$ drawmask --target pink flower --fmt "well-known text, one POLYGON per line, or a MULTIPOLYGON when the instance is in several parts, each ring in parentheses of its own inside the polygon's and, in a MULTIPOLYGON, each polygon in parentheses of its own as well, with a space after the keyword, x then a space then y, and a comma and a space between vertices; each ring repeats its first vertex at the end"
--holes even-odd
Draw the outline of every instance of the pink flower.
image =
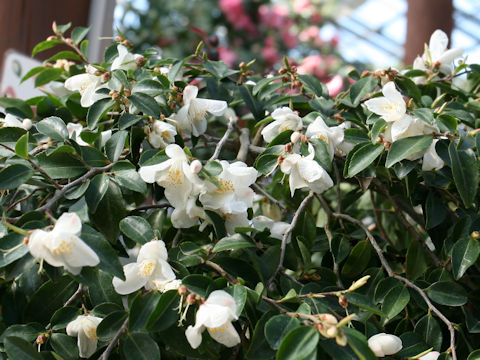
POLYGON ((299 35, 299 39, 304 42, 310 41, 311 40, 315 40, 319 35, 319 28, 317 27, 318 26, 312 25, 303 30, 299 35))
POLYGON ((311 9, 312 5, 309 0, 295 0, 293 6, 294 12, 298 14, 300 14, 303 12, 312 10, 311 9))
POLYGON ((326 84, 326 86, 328 90, 329 94, 329 96, 333 98, 341 92, 343 87, 343 80, 341 76, 339 75, 334 75, 326 84))
POLYGON ((271 65, 277 62, 280 58, 280 57, 277 51, 274 47, 265 47, 262 51, 261 53, 263 58, 267 63, 271 65))
POLYGON ((225 62, 229 67, 232 67, 237 58, 237 57, 236 53, 232 50, 225 47, 220 46, 219 48, 218 46, 219 58, 220 60, 225 62))
POLYGON ((315 12, 310 18, 311 23, 318 24, 322 21, 323 18, 320 12, 315 12))
POLYGON ((272 7, 269 7, 265 5, 261 5, 258 9, 261 23, 268 27, 280 29, 286 26, 288 22, 288 7, 281 5, 276 5, 272 7))
POLYGON ((339 42, 339 38, 338 34, 335 34, 330 40, 330 44, 332 47, 336 47, 337 46, 339 42))
POLYGON ((227 19, 232 25, 235 29, 242 30, 246 30, 251 33, 251 34, 255 32, 256 28, 249 16, 245 13, 242 0, 219 0, 219 6, 222 11, 225 15, 227 19))
POLYGON ((318 78, 322 78, 326 76, 327 72, 325 68, 325 64, 322 55, 311 55, 304 58, 302 64, 298 68, 298 74, 312 74, 318 78))
POLYGON ((286 47, 289 49, 295 48, 298 44, 298 38, 293 34, 289 31, 286 31, 282 32, 282 39, 286 47))

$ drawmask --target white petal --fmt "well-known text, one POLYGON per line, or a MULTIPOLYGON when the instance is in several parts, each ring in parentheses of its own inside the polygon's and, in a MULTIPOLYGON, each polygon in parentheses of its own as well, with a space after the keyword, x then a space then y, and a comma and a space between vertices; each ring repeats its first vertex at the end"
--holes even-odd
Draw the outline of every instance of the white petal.
POLYGON ((176 144, 171 144, 167 146, 165 150, 168 157, 170 157, 172 159, 187 160, 186 154, 180 146, 176 144))
POLYGON ((425 355, 424 355, 417 360, 437 360, 440 355, 441 354, 437 351, 432 351, 425 355))
POLYGON ((252 219, 252 224, 255 229, 262 230, 266 228, 270 230, 274 224, 275 222, 274 220, 266 216, 262 215, 258 216, 257 216, 252 219))
POLYGON ((434 62, 438 61, 438 58, 444 53, 447 48, 448 42, 448 37, 444 31, 438 29, 434 31, 434 32, 431 36, 429 44, 429 49, 432 57, 432 61, 434 62))
POLYGON ((90 82, 91 80, 90 75, 88 74, 80 74, 71 77, 66 80, 64 84, 65 88, 71 91, 79 91, 85 84, 90 82))
POLYGON ((178 229, 183 228, 189 228, 197 224, 199 219, 198 218, 190 217, 185 207, 181 207, 179 208, 175 208, 172 213, 171 216, 171 221, 173 226, 178 229))
POLYGON ((119 278, 115 277, 113 278, 112 283, 117 293, 123 295, 129 294, 142 288, 146 283, 148 279, 140 276, 139 272, 138 263, 131 263, 124 266, 123 268, 126 280, 124 281, 119 278))
POLYGON ((455 49, 450 49, 446 51, 436 60, 442 64, 446 64, 450 65, 454 60, 462 55, 464 51, 463 48, 453 48, 455 49))
POLYGON ((97 343, 98 341, 96 337, 94 338, 89 337, 84 331, 80 331, 78 334, 78 338, 77 342, 79 350, 79 356, 82 358, 88 358, 95 353, 95 352, 97 348, 97 343))
POLYGON ((444 166, 444 162, 438 155, 435 148, 436 144, 438 141, 438 139, 434 139, 432 143, 428 149, 427 150, 423 157, 422 170, 423 171, 439 170, 440 169, 444 166))
POLYGON ((261 132, 261 133, 263 137, 266 142, 271 142, 279 133, 280 121, 274 121, 265 126, 265 127, 261 132))
POLYGON ((235 228, 240 227, 247 227, 249 226, 249 222, 248 217, 246 210, 245 211, 237 214, 233 213, 228 215, 225 222, 225 226, 228 234, 231 235, 235 234, 235 228))
POLYGON ((77 336, 78 334, 82 329, 82 320, 83 316, 78 316, 76 319, 68 323, 66 330, 67 335, 72 336, 77 336))
MULTIPOLYGON (((69 248, 64 252, 61 253, 61 255, 65 264, 72 267, 94 266, 98 265, 100 261, 98 256, 85 242, 75 235, 71 235, 67 233, 61 233, 57 236, 62 237, 62 239, 69 248)), ((62 251, 61 249, 57 251, 62 251)))
POLYGON ((138 172, 140 176, 145 182, 149 183, 153 183, 158 180, 159 174, 160 174, 170 167, 172 163, 172 160, 168 160, 161 163, 153 165, 141 167, 138 172))
POLYGON ((223 345, 229 347, 233 347, 240 343, 240 338, 237 332, 231 322, 228 322, 217 328, 208 328, 208 332, 211 337, 216 341, 223 345))
POLYGON ((93 97, 97 89, 97 85, 95 82, 91 82, 85 89, 81 94, 81 106, 84 107, 90 107, 95 101, 93 97))
POLYGON ((375 335, 368 339, 368 345, 375 355, 379 357, 383 357, 386 355, 392 355, 396 353, 402 349, 402 342, 400 338, 394 335, 381 333, 375 335))
POLYGON ((301 156, 302 155, 296 154, 290 154, 284 159, 280 165, 280 167, 281 171, 285 174, 290 174, 296 167, 299 160, 300 162, 301 156))
POLYGON ((16 117, 10 114, 6 114, 6 115, 3 121, 4 125, 4 127, 14 127, 23 128, 23 125, 21 121, 16 117))
POLYGON ((191 101, 192 100, 196 98, 198 94, 198 88, 195 86, 189 85, 185 87, 183 93, 183 100, 185 105, 189 104, 191 101))
POLYGON ((165 244, 162 240, 155 240, 146 243, 141 247, 138 255, 137 262, 139 263, 145 260, 168 260, 168 253, 166 249, 165 244))
POLYGON ((200 98, 195 98, 197 99, 192 100, 191 104, 192 106, 192 103, 196 103, 196 105, 204 109, 213 115, 218 116, 220 116, 224 114, 228 107, 228 106, 227 102, 219 100, 204 99, 200 98))
POLYGON ((400 92, 396 89, 395 84, 392 80, 383 86, 382 91, 383 95, 391 102, 396 103, 404 103, 403 97, 400 92))
POLYGON ((218 327, 222 325, 226 322, 232 320, 231 315, 230 309, 224 306, 216 305, 206 304, 201 305, 196 315, 196 326, 202 325, 208 328, 214 328, 218 327))
POLYGON ((382 116, 389 115, 390 111, 386 109, 390 106, 390 101, 385 97, 378 97, 376 98, 370 99, 364 102, 368 110, 378 115, 382 116))
POLYGON ((63 213, 58 219, 53 230, 53 231, 58 232, 75 234, 79 234, 81 232, 82 226, 81 220, 79 216, 75 213, 63 213))
POLYGON ((189 117, 189 111, 190 105, 188 104, 184 106, 178 111, 178 113, 172 115, 171 118, 172 119, 177 123, 178 129, 187 135, 190 135, 192 131, 192 125, 191 120, 189 117))
POLYGON ((216 290, 211 292, 206 301, 206 304, 223 306, 228 308, 232 316, 231 320, 239 318, 236 315, 237 307, 234 298, 230 294, 223 290, 216 290))
POLYGON ((194 327, 190 325, 185 332, 185 335, 190 345, 193 349, 195 349, 199 347, 202 341, 202 338, 201 333, 202 333, 204 329, 205 328, 201 326, 199 327, 194 327))

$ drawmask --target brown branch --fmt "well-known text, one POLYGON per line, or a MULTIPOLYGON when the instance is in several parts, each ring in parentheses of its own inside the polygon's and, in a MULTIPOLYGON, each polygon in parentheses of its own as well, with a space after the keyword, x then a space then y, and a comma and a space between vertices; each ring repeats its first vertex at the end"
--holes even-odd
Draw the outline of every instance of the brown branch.
POLYGON ((102 354, 99 360, 107 360, 109 357, 114 348, 117 344, 119 340, 121 335, 126 331, 128 324, 129 318, 127 317, 120 328, 112 339, 109 343, 106 349, 102 354))
POLYGON ((218 143, 213 154, 210 158, 209 161, 211 161, 217 159, 219 155, 222 148, 225 144, 233 130, 234 130, 235 119, 232 115, 232 117, 230 117, 226 132, 225 133, 218 143))
POLYGON ((385 258, 382 250, 371 233, 362 222, 348 215, 335 213, 332 215, 337 218, 342 218, 360 227, 365 233, 369 241, 375 250, 379 258, 382 265, 386 271, 389 277, 397 279, 405 284, 406 286, 411 288, 417 292, 423 299, 427 305, 430 311, 436 314, 447 327, 450 334, 450 347, 452 358, 452 360, 457 360, 455 345, 455 330, 453 325, 432 303, 426 294, 424 290, 420 288, 405 277, 395 274, 385 258))
POLYGON ((38 191, 43 189, 41 188, 36 188, 29 194, 17 200, 10 205, 9 206, 6 210, 6 214, 7 213, 18 204, 28 199, 36 193, 38 191))
POLYGON ((270 201, 280 207, 283 211, 286 210, 286 206, 282 203, 273 197, 259 185, 255 183, 251 185, 252 186, 254 190, 260 193, 264 196, 270 201))
POLYGON ((284 233, 282 237, 281 248, 281 252, 278 266, 270 278, 266 283, 267 287, 272 283, 276 276, 278 272, 282 270, 283 266, 283 262, 285 257, 286 247, 288 238, 293 231, 298 221, 301 214, 304 210, 314 195, 313 191, 310 191, 309 196, 305 197, 296 211, 290 225, 284 233))

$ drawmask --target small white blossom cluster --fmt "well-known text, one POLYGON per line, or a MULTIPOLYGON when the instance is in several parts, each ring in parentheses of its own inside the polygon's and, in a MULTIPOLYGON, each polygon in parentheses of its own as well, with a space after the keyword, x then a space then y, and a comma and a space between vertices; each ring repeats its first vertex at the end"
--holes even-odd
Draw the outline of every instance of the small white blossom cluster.
POLYGON ((182 148, 175 144, 169 144, 165 150, 169 159, 159 164, 141 167, 139 173, 143 180, 148 183, 156 183, 165 189, 165 196, 174 209, 171 215, 172 224, 177 228, 186 228, 196 225, 200 220, 207 226, 208 220, 205 210, 215 211, 226 220, 226 228, 229 233, 233 233, 236 226, 249 226, 247 211, 253 204, 254 192, 249 186, 255 182, 258 175, 257 170, 239 161, 231 164, 226 161, 220 161, 223 170, 217 177, 218 181, 217 185, 201 179, 198 174, 202 167, 200 162, 196 160, 190 162, 182 148), (198 199, 202 206, 197 205, 198 199))

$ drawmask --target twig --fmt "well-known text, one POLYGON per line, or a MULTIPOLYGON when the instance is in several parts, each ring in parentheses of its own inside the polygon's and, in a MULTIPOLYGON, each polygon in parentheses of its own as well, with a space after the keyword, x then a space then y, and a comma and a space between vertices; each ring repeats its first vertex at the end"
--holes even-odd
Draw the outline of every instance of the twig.
POLYGON ((450 333, 450 347, 452 358, 452 360, 457 360, 455 348, 455 330, 453 325, 432 303, 424 291, 409 280, 408 279, 394 273, 384 256, 382 251, 375 239, 371 233, 362 222, 348 215, 335 213, 332 215, 337 218, 342 218, 360 227, 365 233, 371 244, 375 250, 381 262, 389 277, 397 279, 417 292, 423 299, 427 305, 430 311, 436 314, 447 327, 450 333))
POLYGON ((311 190, 309 195, 303 200, 298 208, 295 213, 290 225, 284 233, 282 237, 281 252, 278 266, 266 284, 268 288, 275 278, 278 272, 282 270, 283 266, 283 263, 285 256, 287 241, 290 235, 294 229, 298 221, 300 216, 304 210, 310 200, 313 198, 314 194, 311 190))
POLYGON ((86 173, 82 176, 64 186, 62 189, 55 193, 55 195, 44 205, 38 208, 37 211, 44 211, 48 210, 70 189, 84 182, 92 177, 96 175, 107 171, 111 169, 114 164, 110 164, 100 168, 92 168, 86 173))
POLYGON ((223 146, 228 139, 234 128, 235 120, 234 116, 230 117, 226 132, 225 133, 218 143, 213 154, 210 158, 209 161, 211 161, 217 159, 223 146))
POLYGON ((127 317, 120 328, 112 339, 109 343, 106 349, 102 354, 99 360, 107 360, 109 357, 114 348, 117 344, 119 340, 121 335, 126 331, 128 324, 129 318, 127 317))
POLYGON ((7 213, 18 204, 28 199, 36 193, 38 191, 43 189, 41 188, 36 188, 29 194, 19 199, 14 202, 6 209, 6 213, 7 213))
MULTIPOLYGON (((76 291, 63 305, 63 307, 66 307, 72 304, 83 292, 83 285, 81 284, 80 283, 76 291)), ((51 326, 51 323, 50 323, 44 328, 47 330, 49 330, 51 326)))
POLYGON ((129 211, 129 214, 131 214, 137 211, 140 211, 152 209, 165 208, 171 207, 172 206, 168 203, 157 203, 159 204, 154 204, 144 205, 137 207, 136 208, 129 211))
POLYGON ((251 185, 254 189, 255 190, 260 193, 273 203, 280 207, 282 210, 286 210, 286 206, 282 203, 276 199, 274 198, 266 191, 260 186, 257 184, 255 183, 251 185))
POLYGON ((240 131, 240 135, 239 139, 240 143, 240 148, 237 154, 236 160, 240 161, 245 162, 247 157, 250 143, 250 133, 248 128, 242 128, 240 131))
MULTIPOLYGON (((45 178, 48 181, 58 189, 61 189, 62 187, 46 173, 46 171, 42 169, 33 161, 27 157, 25 160, 26 160, 31 164, 34 169, 42 174, 45 178)), ((15 153, 15 150, 12 148, 2 143, 0 143, 0 146, 4 147, 6 149, 15 153)))

